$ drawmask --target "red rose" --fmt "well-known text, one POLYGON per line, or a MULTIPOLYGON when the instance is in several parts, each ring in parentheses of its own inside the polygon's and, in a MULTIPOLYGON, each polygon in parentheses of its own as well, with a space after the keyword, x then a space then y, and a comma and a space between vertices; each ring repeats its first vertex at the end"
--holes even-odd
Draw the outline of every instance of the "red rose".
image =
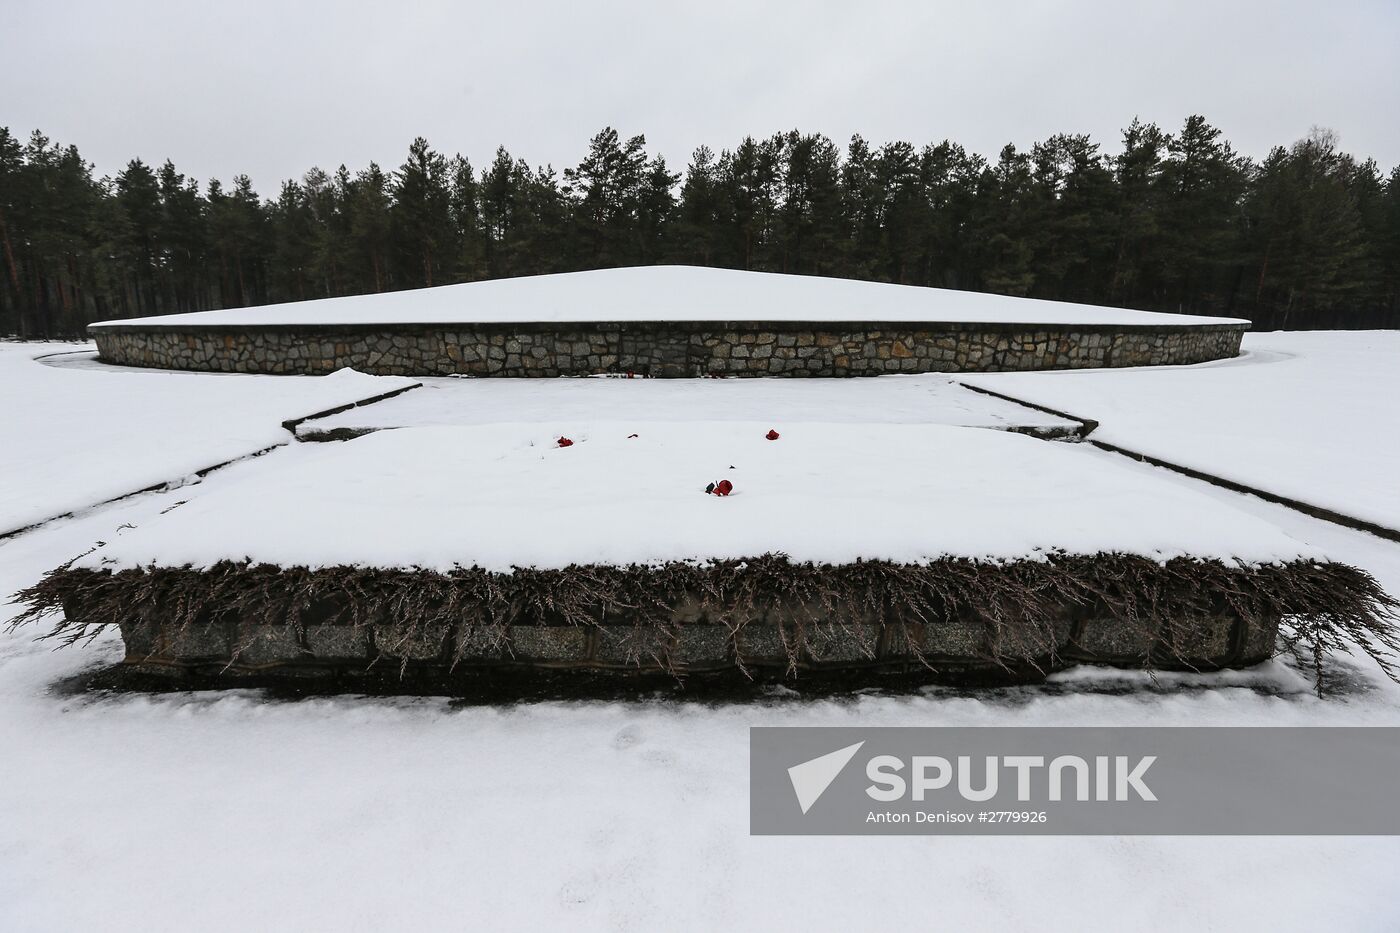
POLYGON ((572 446, 574 442, 566 437, 562 436, 557 439, 557 446, 562 448, 572 446))
POLYGON ((770 429, 765 436, 770 441, 778 439, 780 435, 776 430, 770 429))

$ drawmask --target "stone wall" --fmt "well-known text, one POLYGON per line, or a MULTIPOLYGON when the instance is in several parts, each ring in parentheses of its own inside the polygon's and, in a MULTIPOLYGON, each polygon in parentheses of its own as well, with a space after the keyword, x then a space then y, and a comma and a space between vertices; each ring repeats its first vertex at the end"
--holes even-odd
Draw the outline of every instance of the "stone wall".
POLYGON ((200 625, 151 627, 125 621, 121 625, 127 666, 155 674, 202 671, 231 682, 247 674, 293 677, 330 673, 362 677, 379 667, 407 677, 440 676, 489 668, 690 673, 741 670, 878 670, 918 674, 929 682, 958 681, 973 675, 994 679, 1019 669, 1019 679, 1035 680, 1081 663, 1140 668, 1150 659, 1150 667, 1165 670, 1199 670, 1256 665, 1274 655, 1277 623, 1256 630, 1234 615, 1221 614, 1176 625, 1168 651, 1165 634, 1127 628, 1119 619, 1065 619, 1054 628, 1054 643, 1039 644, 1033 655, 1008 654, 992 661, 987 627, 974 622, 934 625, 852 621, 813 628, 793 659, 788 647, 801 643, 793 624, 773 621, 750 622, 736 633, 724 624, 686 624, 673 629, 622 625, 511 625, 497 638, 475 629, 468 644, 458 645, 448 624, 413 629, 385 622, 356 629, 346 625, 268 625, 233 620, 200 625))
POLYGON ((115 324, 91 330, 103 360, 116 364, 201 371, 289 374, 326 374, 347 366, 371 374, 549 377, 621 372, 660 377, 733 376, 843 376, 930 372, 985 372, 1199 363, 1238 355, 1245 324, 1125 327, 1043 326, 949 323, 754 322, 750 321, 544 324, 274 326, 226 328, 115 324))

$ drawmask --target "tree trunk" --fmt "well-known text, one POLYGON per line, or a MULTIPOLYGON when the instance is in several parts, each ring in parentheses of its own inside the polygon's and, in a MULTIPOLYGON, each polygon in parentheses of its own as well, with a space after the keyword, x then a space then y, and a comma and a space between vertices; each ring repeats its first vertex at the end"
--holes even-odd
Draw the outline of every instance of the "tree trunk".
POLYGON ((1266 247, 1261 266, 1257 284, 1255 304, 1257 308, 1262 298, 1262 292, 1264 288, 1269 261, 1270 253, 1272 244, 1266 247))
POLYGON ((3 212, 0 212, 0 240, 3 244, 3 248, 10 278, 17 300, 21 299, 22 291, 15 258, 13 252, 12 246, 3 212))

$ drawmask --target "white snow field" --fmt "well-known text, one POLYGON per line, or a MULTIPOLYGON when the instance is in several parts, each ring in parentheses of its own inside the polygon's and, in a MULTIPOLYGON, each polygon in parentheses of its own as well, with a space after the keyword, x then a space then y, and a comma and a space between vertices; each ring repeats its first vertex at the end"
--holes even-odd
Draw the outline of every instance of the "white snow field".
POLYGON ((446 571, 457 565, 508 573, 512 567, 561 568, 573 564, 625 564, 753 557, 779 551, 798 561, 844 564, 867 558, 917 564, 947 556, 1011 561, 1061 551, 1073 554, 1124 553, 1164 560, 1185 555, 1255 564, 1323 556, 1272 526, 1192 491, 1093 457, 1087 448, 1008 433, 935 425, 606 422, 545 423, 406 429, 373 433, 347 442, 301 445, 274 470, 243 471, 239 479, 137 528, 84 559, 79 565, 208 567, 224 559, 292 566, 416 567, 446 571), (705 494, 706 484, 724 479, 735 487, 727 498, 705 494))
MULTIPOLYGON (((1400 725, 1400 690, 1363 657, 1344 664, 1338 694, 1318 699, 1308 678, 1283 661, 1221 674, 1157 676, 1088 667, 1055 676, 1047 686, 973 692, 936 688, 908 696, 869 691, 837 699, 812 699, 802 685, 746 703, 677 703, 671 695, 633 702, 531 702, 479 707, 437 698, 336 697, 287 701, 256 691, 135 694, 78 692, 72 679, 122 658, 115 632, 64 650, 2 625, 20 609, 0 597, 0 928, 6 931, 137 930, 511 930, 918 929, 1390 931, 1400 927, 1394 879, 1400 867, 1400 839, 1383 837, 749 837, 748 730, 753 725, 1258 725, 1400 725)), ((211 474, 200 484, 132 497, 0 541, 0 594, 10 594, 103 541, 112 554, 216 496, 237 498, 311 465, 328 449, 376 451, 383 439, 405 430, 329 445, 289 445, 211 474)), ((1094 478, 1114 474, 1115 488, 1162 490, 1163 502, 1186 496, 1199 516, 1212 504, 1264 536, 1368 569, 1391 593, 1400 593, 1400 545, 1082 445, 1058 445, 1094 478)), ((60 408, 53 415, 72 424, 72 447, 55 445, 52 423, 15 420, 4 443, 48 447, 59 460, 82 451, 82 430, 107 431, 99 458, 115 469, 146 456, 152 432, 122 429, 123 418, 141 424, 145 380, 195 391, 220 380, 252 386, 256 380, 226 375, 172 384, 173 375, 132 370, 112 374, 109 426, 60 408)), ((1312 407, 1328 425, 1343 422, 1356 400, 1343 373, 1312 380, 1312 407)), ((673 477, 700 508, 747 508, 748 479, 727 502, 698 493, 716 461, 702 460, 673 477)), ((34 366, 6 384, 7 395, 41 403, 49 377, 83 372, 34 366)), ((613 442, 588 424, 569 449, 536 448, 541 470, 613 442)), ((783 435, 750 455, 768 456, 814 427, 776 414, 758 423, 783 435)), ((21 480, 39 491, 66 481, 65 465, 37 459, 21 480)), ((1336 458, 1335 487, 1370 467, 1364 455, 1336 458)), ((1311 456, 1319 434, 1303 423, 1288 436, 1299 458, 1311 456)), ((942 463, 887 457, 897 472, 937 475, 942 463)), ((533 435, 550 440, 557 421, 530 408, 533 435)), ((584 536, 545 514, 536 533, 584 536)), ((874 487, 891 464, 870 456, 863 468, 874 487)), ((172 421, 154 443, 185 443, 183 425, 172 421)), ((366 541, 393 528, 367 522, 352 532, 366 541)), ((1053 445, 985 431, 962 430, 959 435, 1053 445)), ((577 497, 608 497, 611 488, 581 488, 577 497)), ((1115 525, 1147 524, 1123 508, 1115 525)), ((987 483, 978 498, 1012 497, 987 483)), ((479 523, 470 523, 453 540, 469 542, 479 523)), ((702 428, 737 433, 743 422, 702 428)))
POLYGON ((411 378, 370 376, 346 370, 326 377, 237 376, 120 369, 115 367, 70 369, 47 366, 35 356, 89 349, 91 345, 0 342, 0 513, 0 534, 161 483, 180 481, 202 470, 292 439, 280 423, 413 384, 411 378))
POLYGON ((1150 312, 979 293, 828 278, 684 266, 650 266, 510 278, 405 291, 97 323, 94 327, 133 325, 224 326, 251 325, 420 323, 424 324, 601 321, 720 321, 737 320, 800 321, 974 322, 1029 324, 1089 324, 1127 326, 1245 323, 1234 319, 1150 312))
POLYGON ((960 382, 981 386, 1101 423, 1091 438, 1389 528, 1400 529, 1400 421, 1395 404, 1400 395, 1400 331, 1246 333, 1240 358, 1191 366, 958 376, 960 382))
POLYGON ((785 423, 934 423, 999 429, 1074 430, 1078 423, 968 390, 944 375, 897 375, 865 379, 628 379, 624 378, 494 379, 422 378, 423 387, 390 400, 302 424, 299 436, 340 429, 367 430, 401 427, 485 424, 503 421, 554 423, 586 420, 757 421, 780 419, 785 423))

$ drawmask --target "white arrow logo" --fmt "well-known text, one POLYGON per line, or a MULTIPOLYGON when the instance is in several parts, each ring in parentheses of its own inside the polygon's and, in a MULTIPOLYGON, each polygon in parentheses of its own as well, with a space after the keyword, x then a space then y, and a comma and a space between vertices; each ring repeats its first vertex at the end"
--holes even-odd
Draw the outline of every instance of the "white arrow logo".
POLYGON ((862 741, 838 750, 790 767, 788 773, 803 814, 805 815, 827 789, 863 745, 862 741))

